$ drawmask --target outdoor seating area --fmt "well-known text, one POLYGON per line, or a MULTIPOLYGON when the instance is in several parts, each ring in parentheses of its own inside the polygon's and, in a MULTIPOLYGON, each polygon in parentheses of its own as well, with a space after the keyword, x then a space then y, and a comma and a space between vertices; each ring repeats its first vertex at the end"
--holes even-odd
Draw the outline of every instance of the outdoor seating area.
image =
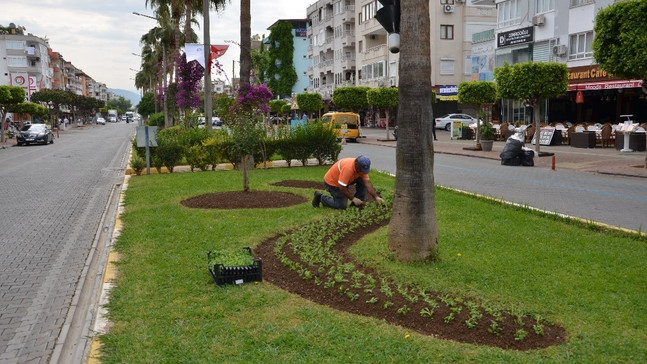
MULTIPOLYGON (((543 145, 568 145, 575 148, 608 148, 613 147, 620 150, 624 147, 624 140, 623 127, 631 126, 631 133, 629 137, 629 148, 634 151, 645 151, 647 123, 639 124, 635 123, 631 124, 620 123, 616 124, 608 123, 581 123, 573 124, 569 122, 556 122, 548 124, 542 124, 540 139, 543 145)), ((495 122, 491 124, 494 130, 496 141, 506 141, 510 136, 519 131, 523 132, 526 143, 532 143, 535 133, 535 128, 533 124, 514 125, 507 122, 495 122)), ((476 123, 469 126, 472 130, 470 138, 475 139, 476 123)))

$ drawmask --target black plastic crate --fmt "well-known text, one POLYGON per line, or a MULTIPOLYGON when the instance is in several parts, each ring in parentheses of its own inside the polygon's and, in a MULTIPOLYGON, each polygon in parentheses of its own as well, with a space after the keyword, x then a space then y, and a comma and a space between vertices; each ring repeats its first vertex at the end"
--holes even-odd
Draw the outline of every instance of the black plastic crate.
MULTIPOLYGON (((209 271, 213 278, 216 285, 220 286, 227 284, 240 284, 257 281, 262 281, 262 260, 259 258, 253 260, 252 265, 244 266, 226 266, 222 264, 214 264, 212 268, 210 263, 209 265, 209 271)), ((243 248, 248 251, 251 257, 253 255, 250 247, 243 248)), ((211 261, 210 258, 211 252, 208 252, 208 260, 211 261)))

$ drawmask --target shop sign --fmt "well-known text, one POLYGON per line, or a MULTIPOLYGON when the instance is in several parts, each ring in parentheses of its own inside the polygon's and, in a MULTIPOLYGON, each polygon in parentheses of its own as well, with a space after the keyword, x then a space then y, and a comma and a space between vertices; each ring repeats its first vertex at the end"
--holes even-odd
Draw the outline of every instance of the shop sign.
POLYGON ((456 85, 441 85, 443 86, 439 86, 438 99, 438 100, 443 101, 457 101, 458 99, 458 86, 456 85))
POLYGON ((533 42, 534 38, 534 27, 528 27, 499 33, 497 37, 497 47, 504 47, 519 44, 533 42))
POLYGON ((628 88, 637 88, 642 86, 642 80, 622 80, 618 81, 601 82, 593 83, 589 83, 573 84, 569 86, 569 91, 574 91, 583 90, 581 91, 598 90, 623 89, 628 88))

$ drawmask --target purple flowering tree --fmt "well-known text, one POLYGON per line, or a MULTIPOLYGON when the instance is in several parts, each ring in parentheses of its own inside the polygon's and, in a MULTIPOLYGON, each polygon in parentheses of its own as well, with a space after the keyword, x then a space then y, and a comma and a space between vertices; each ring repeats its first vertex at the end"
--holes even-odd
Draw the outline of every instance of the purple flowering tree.
POLYGON ((200 95, 199 91, 201 86, 201 82, 203 75, 203 69, 197 61, 186 62, 186 54, 181 54, 176 60, 178 65, 177 72, 177 90, 175 96, 176 104, 183 112, 188 108, 196 108, 200 106, 200 95))
POLYGON ((254 165, 253 156, 254 152, 263 147, 263 142, 265 135, 265 130, 262 123, 264 115, 270 111, 269 102, 272 99, 273 95, 269 88, 264 84, 257 86, 253 86, 246 84, 240 88, 238 96, 230 110, 232 116, 227 123, 230 129, 234 143, 235 152, 239 157, 241 161, 240 165, 243 173, 243 191, 249 191, 248 175, 247 170, 249 165, 254 165))

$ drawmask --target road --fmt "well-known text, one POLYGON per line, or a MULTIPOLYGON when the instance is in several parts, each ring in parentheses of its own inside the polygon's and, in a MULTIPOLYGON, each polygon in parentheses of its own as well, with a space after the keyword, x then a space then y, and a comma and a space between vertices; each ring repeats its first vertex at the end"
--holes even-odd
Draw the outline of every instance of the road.
POLYGON ((102 274, 102 255, 109 240, 120 185, 123 181, 130 136, 134 134, 134 124, 110 123, 104 126, 88 126, 66 130, 50 145, 15 146, 0 150, 0 189, 2 201, 0 209, 0 333, 0 363, 78 363, 86 349, 89 324, 98 291, 97 274, 102 274))
MULTIPOLYGON (((434 154, 434 178, 436 184, 485 195, 551 212, 559 213, 637 231, 645 231, 647 227, 647 186, 644 178, 596 174, 563 169, 554 171, 545 168, 531 167, 518 168, 500 165, 500 161, 445 154, 434 154)), ((356 143, 347 143, 339 157, 351 157, 363 154, 371 157, 373 169, 395 174, 395 147, 356 143)))

